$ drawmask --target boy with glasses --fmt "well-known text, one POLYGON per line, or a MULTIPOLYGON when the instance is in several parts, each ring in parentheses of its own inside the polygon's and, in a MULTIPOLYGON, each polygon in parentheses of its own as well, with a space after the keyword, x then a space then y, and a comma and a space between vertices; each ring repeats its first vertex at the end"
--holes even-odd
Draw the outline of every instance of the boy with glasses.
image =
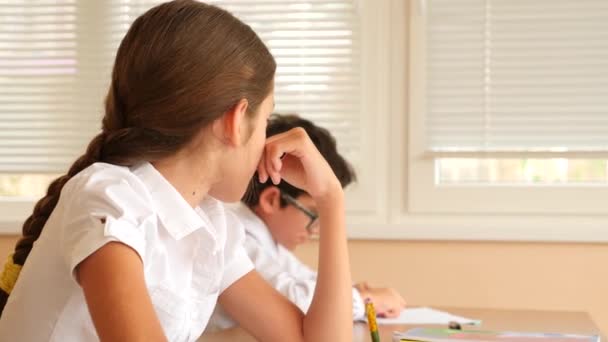
MULTIPOLYGON (((319 232, 319 221, 315 202, 307 193, 283 181, 276 186, 269 180, 262 185, 255 174, 240 205, 231 209, 243 223, 246 231, 245 245, 248 254, 258 272, 280 292, 299 307, 303 312, 307 311, 312 299, 315 288, 317 273, 297 259, 292 252, 297 246, 306 242, 319 232)), ((267 137, 284 132, 296 127, 303 127, 319 151, 327 161, 344 188, 355 180, 355 173, 347 161, 338 153, 335 140, 327 130, 295 115, 274 115, 268 120, 267 137)), ((357 320, 365 318, 365 299, 369 298, 373 301, 379 316, 390 317, 398 316, 405 305, 403 298, 392 288, 373 288, 364 283, 353 285, 352 293, 353 299, 353 319, 357 320)), ((211 330, 224 329, 235 325, 219 307, 208 324, 211 330)))

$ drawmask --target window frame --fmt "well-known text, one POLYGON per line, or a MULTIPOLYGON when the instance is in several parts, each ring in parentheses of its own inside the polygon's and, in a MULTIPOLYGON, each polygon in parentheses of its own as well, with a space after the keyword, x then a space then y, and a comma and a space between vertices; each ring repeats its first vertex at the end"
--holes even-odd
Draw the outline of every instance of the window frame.
MULTIPOLYGON (((393 143, 407 147, 398 155, 405 156, 406 176, 401 188, 408 194, 397 220, 402 225, 416 225, 411 234, 450 239, 491 240, 558 241, 587 241, 591 242, 608 241, 608 235, 602 227, 608 227, 608 208, 604 204, 608 198, 608 186, 569 185, 565 186, 476 186, 444 185, 439 187, 435 185, 435 158, 449 156, 462 157, 462 154, 436 153, 428 152, 426 147, 425 110, 425 79, 424 2, 411 0, 404 9, 409 13, 406 37, 408 43, 406 59, 409 69, 407 84, 408 103, 400 111, 407 114, 407 139, 402 139, 393 143)), ((564 153, 523 153, 520 157, 575 157, 607 157, 602 153, 580 154, 564 153)), ((518 154, 468 153, 463 156, 479 158, 512 157, 518 154)), ((396 83, 394 88, 400 88, 396 83)), ((398 115, 396 110, 392 115, 398 115)))
MULTIPOLYGON (((410 167, 410 176, 408 180, 408 187, 413 195, 409 210, 418 213, 456 213, 517 214, 578 214, 601 215, 608 214, 608 208, 601 203, 608 199, 608 186, 569 185, 565 186, 540 185, 531 187, 524 185, 519 186, 451 185, 435 186, 435 159, 440 156, 451 156, 458 157, 464 154, 444 152, 435 154, 426 150, 425 105, 425 56, 426 47, 424 38, 425 20, 423 10, 412 0, 410 9, 409 56, 410 75, 409 82, 409 144, 408 148, 410 167)), ((499 157, 505 153, 464 153, 470 157, 483 158, 499 157)), ((553 153, 553 157, 580 157, 586 154, 568 153, 553 153)), ((545 153, 522 153, 522 157, 537 156, 541 158, 549 156, 545 153)), ((508 155, 518 155, 514 153, 508 155)))
MULTIPOLYGON (((349 239, 396 240, 484 241, 569 242, 594 243, 608 242, 608 212, 599 206, 587 207, 580 203, 566 211, 550 203, 540 210, 531 210, 514 199, 523 192, 539 199, 557 196, 551 189, 543 188, 535 195, 527 189, 497 189, 453 188, 448 191, 434 191, 432 161, 435 156, 426 152, 424 146, 424 119, 421 105, 422 94, 419 46, 423 42, 418 38, 425 0, 359 0, 361 40, 361 110, 358 117, 365 128, 362 132, 362 155, 365 162, 357 166, 358 182, 346 189, 348 235, 349 239), (498 200, 492 203, 474 202, 475 197, 495 191, 498 200), (499 205, 517 202, 510 208, 499 205)), ((0 204, 0 234, 14 234, 19 232, 22 220, 32 211, 33 199, 5 199, 0 204)), ((568 196, 588 196, 589 187, 580 187, 577 191, 569 192, 568 196)), ((607 198, 601 190, 595 198, 607 198)))

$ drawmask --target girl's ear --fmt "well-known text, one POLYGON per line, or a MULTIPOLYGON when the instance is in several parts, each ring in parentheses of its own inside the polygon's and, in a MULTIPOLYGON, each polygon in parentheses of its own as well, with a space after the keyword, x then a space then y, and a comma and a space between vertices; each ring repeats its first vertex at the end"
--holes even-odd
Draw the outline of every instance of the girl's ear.
POLYGON ((247 99, 241 99, 233 108, 226 112, 219 118, 213 122, 213 131, 215 136, 225 143, 235 147, 246 141, 247 137, 247 127, 246 116, 248 107, 248 103, 247 99))

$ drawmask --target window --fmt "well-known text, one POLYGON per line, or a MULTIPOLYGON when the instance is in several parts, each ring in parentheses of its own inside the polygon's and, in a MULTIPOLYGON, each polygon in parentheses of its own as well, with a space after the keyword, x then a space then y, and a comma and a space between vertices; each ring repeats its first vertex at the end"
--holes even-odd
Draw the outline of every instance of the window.
MULTIPOLYGON (((276 89, 277 112, 296 112, 330 129, 336 136, 341 150, 355 166, 360 181, 347 191, 349 236, 355 238, 592 241, 608 241, 608 103, 608 5, 602 0, 337 0, 271 0, 260 2, 241 0, 213 0, 252 26, 266 42, 278 61, 276 89)), ((98 127, 113 54, 132 20, 159 0, 65 1, 61 2, 13 0, 0 7, 0 57, 0 119, 0 161, 1 232, 4 220, 20 221, 31 209, 31 200, 18 195, 31 192, 34 182, 47 183, 81 152, 98 127)))
MULTIPOLYGON (((535 145, 539 140, 521 138, 535 136, 525 129, 517 130, 507 125, 498 130, 494 119, 495 109, 508 102, 498 102, 491 97, 510 93, 491 91, 501 89, 500 78, 483 76, 490 68, 475 69, 477 54, 484 54, 484 62, 505 53, 505 49, 493 51, 501 35, 488 29, 500 26, 474 24, 481 21, 489 23, 510 13, 530 18, 530 10, 536 6, 547 16, 555 9, 568 13, 568 17, 536 23, 541 26, 556 22, 576 27, 576 8, 599 6, 590 18, 607 17, 601 4, 596 1, 572 2, 568 1, 516 0, 387 0, 373 3, 379 20, 362 32, 376 37, 374 48, 379 54, 373 67, 380 80, 380 93, 370 93, 364 98, 378 107, 376 118, 383 121, 378 139, 384 143, 377 152, 388 167, 385 184, 378 178, 379 193, 384 194, 380 202, 386 210, 379 213, 380 220, 355 222, 349 225, 351 238, 378 239, 602 242, 608 241, 607 195, 605 166, 608 156, 602 144, 605 140, 587 139, 582 131, 568 130, 569 135, 594 144, 553 145, 551 138, 535 145), (495 11, 509 8, 513 11, 486 17, 487 5, 495 11), (449 111, 468 116, 468 120, 450 120, 449 111), (435 54, 441 49, 454 49, 451 58, 435 54), (433 63, 442 67, 455 66, 445 77, 433 63), (433 118, 431 111, 447 109, 448 114, 433 118), (466 21, 470 21, 480 32, 468 32, 466 21), (481 106, 479 96, 492 99, 481 106), (460 22, 460 32, 452 22, 460 22), (480 43, 474 39, 486 35, 480 43), (476 44, 484 49, 470 49, 476 44), (478 75, 468 79, 462 75, 478 75), (471 122, 479 124, 468 127, 471 122)), ((586 98, 595 97, 596 128, 602 130, 602 98, 596 97, 601 88, 587 87, 586 98)), ((589 46, 602 48, 607 45, 578 43, 583 56, 590 55, 589 46)), ((563 87, 562 91, 579 91, 569 98, 577 103, 585 87, 571 88, 563 87)), ((605 23, 593 20, 588 23, 604 33, 598 41, 606 37, 605 23)), ((525 50, 507 50, 516 56, 518 52, 533 53, 535 44, 528 42, 525 50)), ((535 39, 543 31, 537 27, 526 39, 535 39)), ((605 73, 603 61, 598 57, 597 74, 605 73)), ((579 114, 569 118, 583 128, 588 121, 578 121, 579 114)), ((527 101, 551 98, 534 96, 519 96, 527 101)), ((516 81, 525 72, 506 74, 516 81)), ((511 105, 517 105, 518 96, 510 96, 511 105)), ((559 130, 549 130, 552 136, 560 138, 559 130)), ((545 120, 549 127, 560 127, 550 120, 545 120)), ((545 127, 532 120, 539 132, 545 127)), ((568 93, 557 96, 563 104, 568 93)), ((557 87, 540 88, 548 93, 557 87)), ((516 47, 515 40, 505 46, 516 47)))
POLYGON ((44 176, 29 175, 22 178, 17 174, 23 172, 36 174, 49 172, 61 167, 78 152, 73 143, 80 143, 81 135, 86 135, 92 129, 82 130, 83 122, 73 101, 75 88, 79 80, 77 75, 79 66, 77 43, 76 6, 74 1, 59 1, 54 4, 24 1, 13 1, 0 6, 0 99, 0 170, 4 175, 0 180, 2 195, 19 195, 22 190, 39 190, 23 187, 25 178, 31 180, 44 178, 44 176))
POLYGON ((425 213, 605 215, 608 211, 608 117, 608 7, 605 1, 524 0, 426 0, 423 7, 412 10, 410 51, 411 61, 410 146, 409 203, 411 212, 425 213))
MULTIPOLYGON (((62 173, 85 149, 87 143, 98 130, 103 112, 103 101, 108 85, 114 55, 120 41, 135 18, 161 1, 155 0, 45 1, 7 0, 0 5, 0 103, 0 201, 24 204, 23 209, 9 217, 24 217, 31 209, 31 202, 41 194, 50 180, 62 173)), ((360 27, 363 22, 361 4, 355 0, 324 1, 320 0, 273 0, 264 2, 228 0, 208 1, 227 9, 252 27, 269 46, 278 63, 275 87, 276 108, 278 112, 297 113, 329 129, 336 137, 340 150, 354 165, 359 175, 359 183, 349 191, 349 209, 353 212, 370 210, 368 199, 375 196, 374 169, 366 166, 376 148, 363 108, 362 93, 375 86, 374 81, 362 83, 363 71, 361 59, 366 58, 361 52, 364 42, 360 27)))

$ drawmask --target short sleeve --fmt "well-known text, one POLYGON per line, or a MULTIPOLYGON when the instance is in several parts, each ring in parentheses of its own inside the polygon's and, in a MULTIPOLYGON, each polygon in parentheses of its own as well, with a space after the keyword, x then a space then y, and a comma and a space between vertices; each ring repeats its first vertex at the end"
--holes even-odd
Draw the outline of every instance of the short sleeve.
POLYGON ((128 246, 138 253, 143 262, 145 258, 145 241, 146 227, 154 224, 155 220, 151 207, 145 197, 145 189, 139 189, 137 185, 129 181, 130 173, 117 170, 97 170, 80 175, 65 187, 61 195, 66 204, 62 215, 61 234, 62 252, 70 271, 74 276, 74 270, 82 261, 109 242, 119 242, 128 246))
POLYGON ((354 287, 352 288, 353 304, 352 302, 353 311, 353 320, 357 321, 360 320, 365 320, 366 315, 365 308, 365 304, 361 295, 359 291, 354 287))
POLYGON ((227 225, 226 229, 227 233, 226 238, 226 244, 224 252, 224 271, 220 286, 220 292, 222 292, 239 279, 254 269, 253 264, 248 256, 244 246, 245 236, 244 228, 242 224, 234 214, 229 211, 226 211, 227 219, 227 225))

